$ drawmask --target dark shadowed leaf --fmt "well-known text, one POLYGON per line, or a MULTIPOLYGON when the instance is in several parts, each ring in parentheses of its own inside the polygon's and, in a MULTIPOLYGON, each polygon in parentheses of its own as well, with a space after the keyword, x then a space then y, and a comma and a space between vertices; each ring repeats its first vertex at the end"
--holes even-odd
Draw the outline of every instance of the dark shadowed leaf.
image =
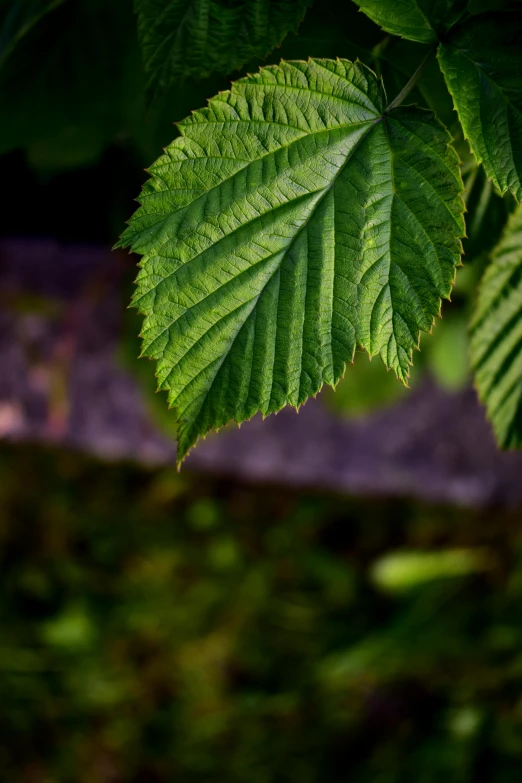
POLYGON ((0 6, 0 69, 4 64, 17 45, 39 21, 49 13, 62 4, 66 0, 21 0, 9 3, 4 1, 0 6))
POLYGON ((362 11, 366 14, 385 31, 404 38, 423 43, 433 43, 438 40, 438 32, 452 25, 466 5, 466 0, 354 0, 362 11))
POLYGON ((165 90, 180 80, 190 77, 201 78, 214 72, 226 74, 236 71, 254 57, 263 58, 284 39, 288 32, 296 30, 311 0, 241 0, 237 3, 226 0, 135 0, 135 8, 138 14, 138 29, 143 52, 144 65, 149 77, 148 82, 149 90, 165 90))
POLYGON ((483 164, 488 176, 501 194, 509 190, 518 201, 522 201, 522 11, 478 16, 452 32, 447 40, 439 47, 439 60, 449 88, 466 137, 477 160, 483 164))
POLYGON ((141 67, 134 27, 135 20, 126 0, 75 2, 68 0, 51 13, 47 13, 22 36, 0 71, 0 153, 19 148, 24 149, 36 167, 47 170, 64 169, 90 164, 98 159, 106 147, 124 134, 130 116, 134 117, 140 107, 141 67))
POLYGON ((485 404, 500 446, 506 448, 522 447, 522 207, 518 207, 511 217, 500 243, 493 252, 492 259, 482 281, 475 315, 472 326, 471 359, 480 398, 485 404))

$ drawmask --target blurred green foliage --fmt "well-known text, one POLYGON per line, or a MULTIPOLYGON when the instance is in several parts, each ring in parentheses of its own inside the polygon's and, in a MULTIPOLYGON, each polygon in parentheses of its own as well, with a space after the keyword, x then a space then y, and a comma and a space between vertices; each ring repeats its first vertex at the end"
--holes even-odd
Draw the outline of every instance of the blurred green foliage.
POLYGON ((71 454, 5 446, 0 452, 0 779, 15 783, 155 783, 219 781, 265 783, 440 783, 518 783, 522 761, 522 546, 520 514, 417 507, 401 501, 357 501, 315 493, 247 486, 164 469, 146 471, 123 465, 103 465, 71 454))

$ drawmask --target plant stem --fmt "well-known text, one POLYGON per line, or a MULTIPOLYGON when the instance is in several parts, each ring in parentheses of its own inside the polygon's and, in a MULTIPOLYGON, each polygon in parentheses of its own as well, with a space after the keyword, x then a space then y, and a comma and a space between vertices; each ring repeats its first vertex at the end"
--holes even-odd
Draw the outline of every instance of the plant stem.
POLYGON ((415 86, 419 79, 427 63, 436 50, 438 43, 435 43, 430 49, 426 56, 417 68, 407 83, 395 98, 388 106, 384 112, 387 113, 401 104, 415 86))

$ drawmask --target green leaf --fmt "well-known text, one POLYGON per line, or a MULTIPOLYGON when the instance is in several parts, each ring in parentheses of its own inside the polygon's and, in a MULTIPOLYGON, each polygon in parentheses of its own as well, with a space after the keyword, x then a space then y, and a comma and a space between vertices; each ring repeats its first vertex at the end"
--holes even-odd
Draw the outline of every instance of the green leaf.
POLYGON ((438 39, 438 33, 455 22, 466 4, 466 0, 354 0, 363 12, 384 30, 392 34, 414 41, 425 43, 435 43, 438 39))
POLYGON ((518 207, 511 217, 501 240, 493 252, 491 263, 487 269, 480 287, 478 300, 472 326, 471 359, 480 398, 486 405, 488 417, 491 421, 499 444, 503 448, 517 448, 522 446, 522 207, 518 207))
POLYGON ((474 18, 450 33, 448 40, 439 47, 439 61, 461 122, 465 135, 478 162, 483 164, 487 175, 501 194, 509 190, 518 201, 522 201, 522 11, 509 13, 485 14, 474 18))
POLYGON ((311 0, 241 0, 232 3, 228 0, 135 0, 135 8, 138 14, 138 30, 143 52, 144 65, 149 77, 148 88, 166 90, 177 81, 189 77, 202 78, 214 72, 227 74, 237 70, 254 57, 265 58, 273 48, 279 46, 287 33, 296 30, 311 0))
POLYGON ((299 406, 325 384, 336 385, 358 344, 372 355, 378 354, 405 382, 420 330, 430 330, 443 298, 449 296, 460 254, 463 225, 462 180, 449 135, 431 112, 413 107, 397 108, 386 114, 382 82, 364 65, 343 60, 308 60, 267 67, 239 81, 180 124, 181 134, 152 167, 137 210, 119 244, 144 255, 133 302, 144 314, 143 353, 157 360, 159 387, 166 390, 179 418, 179 459, 205 433, 234 419, 239 423, 260 411, 266 416, 288 404, 299 406))

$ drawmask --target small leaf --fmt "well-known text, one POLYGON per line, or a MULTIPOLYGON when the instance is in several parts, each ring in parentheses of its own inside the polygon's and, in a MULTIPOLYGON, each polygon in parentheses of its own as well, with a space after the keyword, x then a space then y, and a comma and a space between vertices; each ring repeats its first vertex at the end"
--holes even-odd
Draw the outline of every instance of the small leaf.
POLYGON ((472 325, 471 359, 480 398, 486 405, 488 417, 491 421, 499 444, 503 448, 518 448, 522 446, 522 207, 518 207, 511 217, 500 242, 493 252, 491 262, 481 283, 476 310, 472 325))
POLYGON ((385 31, 410 40, 425 43, 433 43, 437 41, 439 31, 452 25, 466 4, 466 0, 354 0, 362 11, 385 31))
POLYGON ((201 78, 214 72, 226 74, 236 71, 254 57, 265 58, 273 48, 278 47, 289 32, 296 31, 311 0, 241 0, 231 3, 226 0, 135 0, 135 8, 138 14, 138 30, 143 53, 144 65, 149 78, 148 84, 149 90, 158 89, 165 91, 177 81, 188 77, 201 78))
POLYGON ((429 331, 440 309, 441 297, 448 297, 460 257, 463 222, 462 180, 449 135, 430 111, 405 106, 386 112, 382 84, 366 66, 344 60, 312 60, 267 67, 237 83, 179 125, 181 134, 153 166, 140 198, 141 205, 119 243, 143 255, 134 303, 145 315, 142 352, 157 361, 159 388, 166 389, 179 417, 179 459, 183 457, 199 436, 234 419, 239 423, 260 411, 266 416, 289 404, 298 407, 325 384, 336 385, 359 343, 371 355, 379 354, 404 382, 422 329, 429 331))
POLYGON ((450 33, 448 40, 439 47, 439 61, 461 122, 465 135, 478 162, 483 164, 487 175, 502 195, 509 190, 518 201, 522 201, 522 12, 484 14, 473 19, 450 33))

